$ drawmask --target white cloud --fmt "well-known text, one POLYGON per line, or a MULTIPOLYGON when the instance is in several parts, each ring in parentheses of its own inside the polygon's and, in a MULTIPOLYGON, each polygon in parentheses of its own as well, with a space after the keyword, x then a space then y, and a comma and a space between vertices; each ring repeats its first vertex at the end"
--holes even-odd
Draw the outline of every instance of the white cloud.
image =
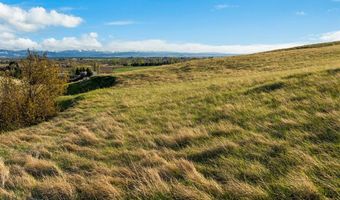
POLYGON ((61 39, 49 38, 44 40, 40 43, 27 38, 19 37, 12 33, 8 32, 2 32, 0 35, 0 49, 13 50, 22 50, 29 49, 40 50, 53 51, 76 50, 102 50, 102 44, 98 40, 98 33, 92 33, 85 34, 80 37, 65 37, 61 39))
POLYGON ((44 50, 54 51, 73 50, 100 50, 102 49, 102 45, 98 40, 98 34, 93 32, 94 33, 85 34, 78 38, 76 37, 65 37, 59 40, 54 38, 45 39, 40 45, 40 48, 44 50))
POLYGON ((0 23, 0 32, 12 32, 12 29, 9 27, 0 23))
POLYGON ((1 33, 0 34, 0 49, 13 50, 21 50, 30 48, 31 49, 37 49, 39 48, 39 44, 38 43, 27 38, 17 38, 14 34, 7 32, 3 32, 1 33))
POLYGON ((104 44, 99 41, 97 33, 91 33, 85 34, 79 37, 65 37, 61 39, 50 38, 46 39, 39 43, 26 38, 22 38, 8 32, 4 32, 0 34, 0 49, 16 50, 29 49, 27 48, 38 50, 54 51, 75 50, 92 50, 118 52, 130 51, 167 52, 203 53, 218 53, 241 54, 245 54, 292 47, 302 45, 301 43, 276 44, 268 45, 263 44, 253 45, 211 45, 196 43, 174 43, 163 40, 156 39, 135 41, 114 41, 104 44))
POLYGON ((333 31, 335 32, 330 32, 322 34, 320 38, 321 41, 328 42, 336 41, 340 41, 340 31, 333 31))
POLYGON ((177 52, 204 53, 224 53, 241 54, 252 53, 277 49, 286 48, 297 46, 302 44, 297 43, 281 44, 265 45, 261 44, 257 45, 209 45, 197 43, 172 43, 162 40, 144 40, 140 41, 114 41, 104 48, 110 51, 154 51, 177 52))
POLYGON ((308 14, 304 11, 297 11, 295 14, 299 16, 306 16, 308 14))
POLYGON ((106 23, 106 25, 115 26, 122 26, 136 24, 136 22, 131 20, 122 20, 120 21, 114 21, 106 23))
POLYGON ((54 10, 48 11, 41 7, 35 7, 28 10, 25 10, 19 7, 7 5, 0 2, 0 25, 9 27, 20 31, 31 32, 44 28, 48 26, 61 26, 70 28, 78 26, 82 21, 81 17, 77 17, 60 13, 54 10))

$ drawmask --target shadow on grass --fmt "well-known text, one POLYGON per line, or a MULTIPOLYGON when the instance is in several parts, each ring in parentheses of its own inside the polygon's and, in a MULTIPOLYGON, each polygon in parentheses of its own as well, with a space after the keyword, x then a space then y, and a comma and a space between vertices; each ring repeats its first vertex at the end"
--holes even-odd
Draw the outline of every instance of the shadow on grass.
POLYGON ((337 75, 335 74, 340 73, 340 68, 335 68, 337 69, 331 69, 327 70, 327 73, 331 75, 337 75))
POLYGON ((60 98, 57 102, 58 107, 60 112, 63 112, 70 108, 75 106, 78 102, 84 99, 84 97, 82 96, 67 96, 69 97, 64 97, 60 98))
POLYGON ((251 89, 246 92, 246 94, 255 93, 268 93, 272 92, 276 90, 282 89, 285 85, 283 82, 273 82, 275 83, 270 83, 259 86, 251 89))
POLYGON ((69 84, 68 89, 67 87, 66 95, 73 95, 85 93, 91 91, 98 89, 104 88, 108 88, 113 86, 117 84, 117 80, 116 77, 110 76, 96 76, 98 77, 93 77, 88 80, 77 82, 69 84))

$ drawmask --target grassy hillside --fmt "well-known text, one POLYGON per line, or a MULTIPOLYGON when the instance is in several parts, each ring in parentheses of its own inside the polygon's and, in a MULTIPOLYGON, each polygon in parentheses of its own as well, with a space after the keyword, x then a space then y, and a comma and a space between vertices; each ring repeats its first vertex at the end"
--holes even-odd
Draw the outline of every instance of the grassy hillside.
POLYGON ((328 199, 340 199, 340 44, 294 49, 242 56, 194 61, 165 67, 116 72, 111 79, 115 81, 110 88, 93 90, 95 81, 73 86, 73 88, 86 87, 81 93, 73 92, 73 96, 61 97, 60 101, 66 110, 50 121, 28 128, 0 135, 0 175, 0 198, 67 199, 328 199))

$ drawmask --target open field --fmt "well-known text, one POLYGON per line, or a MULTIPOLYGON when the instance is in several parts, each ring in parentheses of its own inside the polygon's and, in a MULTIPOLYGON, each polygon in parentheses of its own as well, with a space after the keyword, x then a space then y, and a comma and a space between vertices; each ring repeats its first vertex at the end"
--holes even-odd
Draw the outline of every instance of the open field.
POLYGON ((94 90, 92 80, 79 86, 90 88, 81 93, 74 90, 73 95, 61 97, 59 100, 66 110, 50 121, 28 128, 0 134, 0 199, 25 199, 31 197, 35 199, 340 199, 340 44, 335 43, 316 46, 242 56, 191 61, 163 67, 155 67, 133 71, 117 71, 111 79, 112 85, 102 85, 107 88, 94 90))
POLYGON ((154 66, 149 66, 147 67, 127 67, 117 68, 112 71, 115 73, 129 72, 133 71, 140 70, 147 70, 151 68, 152 67, 154 66))

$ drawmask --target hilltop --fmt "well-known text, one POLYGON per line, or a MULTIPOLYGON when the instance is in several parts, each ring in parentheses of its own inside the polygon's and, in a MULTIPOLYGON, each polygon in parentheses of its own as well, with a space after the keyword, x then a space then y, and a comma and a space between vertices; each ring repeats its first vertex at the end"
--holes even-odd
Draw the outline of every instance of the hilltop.
POLYGON ((50 121, 27 128, 0 135, 0 172, 0 198, 24 199, 31 197, 35 199, 328 199, 338 199, 340 195, 340 43, 331 43, 248 55, 196 60, 167 66, 118 71, 111 76, 99 77, 69 86, 69 95, 57 99, 64 111, 50 121))

